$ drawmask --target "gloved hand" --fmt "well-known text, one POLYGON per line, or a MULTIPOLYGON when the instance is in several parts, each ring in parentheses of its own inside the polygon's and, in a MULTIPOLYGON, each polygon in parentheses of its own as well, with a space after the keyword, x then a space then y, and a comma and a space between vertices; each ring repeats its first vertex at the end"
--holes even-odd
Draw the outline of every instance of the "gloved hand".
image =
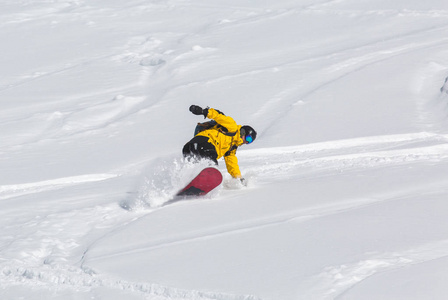
POLYGON ((247 181, 245 180, 246 179, 241 177, 240 180, 241 184, 246 187, 247 187, 247 181))
POLYGON ((208 108, 203 109, 199 106, 195 105, 191 105, 189 109, 193 114, 198 115, 204 115, 204 118, 206 118, 208 114, 208 108))

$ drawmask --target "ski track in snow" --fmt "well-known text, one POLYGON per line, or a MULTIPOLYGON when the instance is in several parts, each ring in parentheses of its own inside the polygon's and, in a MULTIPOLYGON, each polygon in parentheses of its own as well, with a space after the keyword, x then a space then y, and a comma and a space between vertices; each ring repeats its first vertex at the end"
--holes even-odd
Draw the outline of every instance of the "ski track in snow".
MULTIPOLYGON (((428 163, 432 164, 442 161, 448 161, 448 135, 421 132, 417 133, 370 137, 327 142, 298 146, 249 150, 241 151, 239 155, 244 163, 248 165, 245 169, 251 174, 256 174, 256 180, 272 183, 272 179, 282 181, 291 176, 295 176, 301 179, 308 176, 314 177, 320 174, 327 176, 333 172, 337 173, 371 168, 389 167, 395 165, 407 165, 411 163, 428 163), (265 164, 260 163, 260 157, 270 162, 265 164)), ((252 219, 238 223, 228 224, 224 226, 212 227, 185 235, 153 241, 150 245, 143 247, 108 255, 100 256, 96 258, 111 258, 127 254, 134 254, 186 243, 256 230, 289 222, 306 222, 314 219, 362 208, 373 204, 396 199, 406 198, 418 194, 422 195, 434 193, 434 190, 440 190, 442 183, 436 182, 431 185, 417 186, 413 189, 395 193, 362 198, 350 199, 333 204, 302 209, 290 210, 284 213, 272 215, 268 217, 252 219)), ((150 211, 168 208, 164 207, 161 208, 150 208, 150 211)))
MULTIPOLYGON (((194 291, 183 291, 146 283, 136 283, 103 277, 99 274, 84 271, 69 264, 74 252, 79 258, 79 241, 96 229, 100 232, 95 234, 92 243, 107 232, 113 232, 135 220, 135 216, 120 217, 116 205, 108 207, 99 207, 49 215, 45 219, 35 218, 23 224, 23 238, 18 237, 2 248, 1 265, 2 270, 0 274, 9 285, 21 284, 51 287, 54 284, 61 284, 69 288, 82 289, 90 289, 98 287, 111 287, 161 297, 161 299, 177 299, 172 297, 183 299, 199 295, 197 299, 256 299, 249 296, 234 297, 227 295, 207 294, 194 291), (17 260, 18 254, 7 249, 22 249, 21 260, 17 260), (117 222, 120 218, 122 224, 117 228, 117 222), (70 228, 77 228, 69 235, 70 228), (82 228, 78 225, 84 222, 82 228), (180 293, 186 297, 180 298, 180 293)), ((251 165, 247 171, 261 174, 257 180, 274 177, 280 181, 292 174, 303 176, 300 170, 307 170, 312 177, 323 171, 333 170, 338 172, 363 168, 373 168, 415 162, 426 162, 433 163, 448 159, 448 136, 430 133, 415 133, 398 135, 370 137, 289 147, 258 149, 241 151, 240 155, 245 164, 251 165), (260 164, 260 157, 269 158, 270 164, 260 164)), ((151 245, 117 254, 133 253, 210 238, 254 230, 289 222, 303 222, 325 216, 363 207, 381 201, 388 201, 387 195, 385 199, 378 197, 343 201, 329 206, 312 208, 305 211, 301 209, 260 219, 254 219, 239 223, 209 229, 175 238, 156 241, 151 245)), ((327 284, 333 287, 329 292, 328 299, 376 272, 400 266, 406 263, 414 263, 439 257, 448 253, 443 251, 432 254, 426 250, 417 257, 409 260, 406 255, 393 255, 385 254, 385 258, 376 258, 350 266, 330 267, 318 276, 320 284, 327 284)), ((0 186, 0 200, 65 188, 71 186, 117 178, 118 174, 92 174, 37 182, 0 186)), ((393 195, 394 198, 406 196, 414 191, 408 191, 402 195, 393 195)), ((148 210, 143 216, 152 211, 148 210)))
POLYGON ((263 174, 261 177, 273 178, 278 177, 280 181, 286 176, 304 176, 303 171, 313 176, 323 171, 345 171, 353 169, 380 167, 418 162, 434 163, 439 161, 448 159, 448 135, 421 132, 417 133, 359 138, 355 139, 325 142, 300 146, 247 150, 243 150, 238 153, 250 167, 246 167, 250 173, 263 174), (261 164, 257 162, 259 157, 268 158, 269 163, 261 164))
MULTIPOLYGON (((298 209, 279 214, 273 214, 268 217, 260 218, 254 218, 243 222, 228 224, 224 226, 210 227, 201 231, 165 239, 155 240, 150 244, 144 247, 134 248, 130 250, 121 251, 117 253, 97 256, 92 260, 99 259, 108 259, 125 255, 136 254, 166 247, 177 246, 187 243, 211 239, 229 235, 238 234, 263 229, 268 227, 275 226, 290 222, 298 223, 307 222, 312 220, 366 207, 376 203, 411 197, 418 190, 412 190, 401 193, 397 193, 392 196, 387 195, 383 196, 368 197, 361 199, 356 199, 343 201, 339 201, 335 204, 317 206, 306 209, 298 209)), ((418 191, 421 196, 426 195, 423 191, 418 191)), ((426 192, 429 195, 433 194, 432 190, 431 192, 426 192)), ((448 255, 448 251, 446 251, 444 255, 448 255)), ((425 189, 429 188, 426 185, 425 189)))
POLYGON ((85 175, 62 178, 37 182, 8 185, 0 185, 0 200, 30 194, 38 193, 51 190, 61 189, 69 186, 91 182, 96 182, 106 180, 120 176, 116 174, 91 174, 89 175, 85 175))
MULTIPOLYGON (((328 59, 328 67, 316 71, 316 77, 328 78, 325 84, 330 83, 369 65, 405 53, 446 43, 446 38, 439 38, 435 41, 427 38, 422 38, 420 43, 415 43, 416 36, 424 37, 428 35, 443 36, 447 26, 439 26, 413 32, 409 32, 398 37, 393 37, 372 42, 352 48, 334 51, 329 54, 311 57, 306 59, 283 62, 274 61, 271 66, 265 66, 261 69, 245 70, 239 73, 227 74, 214 78, 194 82, 190 78, 186 81, 178 83, 176 87, 170 86, 171 91, 196 84, 206 84, 240 77, 250 76, 264 72, 271 72, 275 69, 294 67, 328 59), (407 39, 413 41, 406 44, 407 39)), ((166 62, 161 56, 170 56, 173 62, 184 56, 198 51, 187 49, 183 52, 170 54, 161 54, 170 50, 157 49, 163 41, 151 37, 145 38, 141 36, 132 37, 126 50, 121 54, 113 53, 100 57, 92 57, 84 61, 68 67, 57 68, 51 71, 41 71, 25 76, 24 80, 8 85, 0 90, 14 88, 45 76, 51 76, 96 61, 112 58, 143 65, 141 82, 147 84, 150 73, 155 72, 152 67, 162 65, 166 62)), ((293 87, 288 94, 294 93, 294 100, 289 99, 290 105, 300 104, 305 98, 322 87, 322 79, 318 86, 313 87, 313 83, 306 85, 309 87, 304 91, 293 87)), ((266 15, 274 15, 271 17, 280 17, 284 15, 304 13, 303 9, 299 10, 291 10, 275 12, 269 11, 256 17, 256 21, 265 21, 266 15)), ((425 14, 425 12, 409 11, 402 12, 390 10, 389 14, 402 16, 406 15, 425 14)), ((174 63, 170 65, 168 73, 173 75, 183 66, 178 66, 174 63)), ((446 11, 430 11, 426 14, 441 16, 445 15, 446 11)), ((263 115, 267 108, 265 103, 256 114, 263 115)), ((377 11, 367 12, 361 11, 368 15, 374 13, 383 14, 386 12, 377 11)), ((185 37, 173 37, 180 39, 177 41, 164 41, 170 44, 186 38, 185 37)), ((244 17, 240 22, 244 25, 250 24, 244 17)), ((354 12, 341 11, 340 13, 354 14, 354 12)), ((309 6, 325 6, 329 4, 319 4, 309 6)), ((235 26, 231 23, 223 23, 227 26, 235 26)), ((201 56, 204 56, 204 51, 199 51, 201 56)), ((174 38, 167 35, 168 40, 174 38)), ((285 111, 289 110, 288 104, 285 111)), ((273 101, 278 105, 279 101, 273 101)), ((312 9, 307 13, 315 11, 312 9)), ((292 97, 281 97, 288 99, 292 97)))
MULTIPOLYGON (((309 83, 303 84, 306 88, 300 87, 292 87, 288 90, 281 91, 278 96, 264 103, 254 114, 255 120, 264 118, 266 114, 275 109, 277 110, 281 103, 284 107, 277 118, 271 121, 270 125, 265 125, 265 133, 281 119, 288 115, 293 107, 303 105, 309 97, 326 86, 354 73, 379 62, 388 60, 397 56, 406 54, 415 51, 446 44, 448 39, 430 39, 426 40, 426 35, 443 35, 446 31, 448 26, 444 26, 408 33, 399 37, 394 37, 377 41, 325 55, 317 56, 303 60, 281 63, 265 68, 258 70, 254 70, 236 75, 228 76, 213 80, 216 81, 222 80, 231 77, 250 76, 264 72, 276 72, 281 69, 295 68, 320 61, 328 61, 327 66, 315 71, 309 83), (420 44, 415 42, 415 36, 422 36, 420 44), (314 78, 319 78, 318 83, 314 83, 314 78), (412 40, 406 44, 406 39, 412 40)), ((421 117, 422 121, 426 118, 421 117)), ((423 114, 427 112, 419 112, 423 114)))
MULTIPOLYGON (((311 82, 306 89, 292 86, 265 103, 254 114, 255 119, 262 119, 275 107, 282 105, 284 115, 294 106, 302 104, 306 98, 326 85, 374 63, 417 50, 446 44, 448 39, 443 37, 447 27, 441 25, 328 53, 297 59, 293 56, 282 62, 274 60, 263 65, 228 72, 205 78, 187 78, 162 87, 149 99, 142 96, 132 97, 117 95, 113 99, 88 104, 75 110, 63 111, 37 111, 29 118, 14 119, 6 113, 1 125, 12 127, 25 121, 31 126, 45 121, 45 125, 38 125, 32 134, 21 135, 14 131, 5 140, 0 149, 5 151, 51 139, 67 139, 73 136, 103 129, 145 109, 164 102, 165 93, 189 86, 210 84, 290 68, 312 64, 318 61, 328 61, 328 67, 314 71, 319 82, 311 82), (440 35, 440 39, 423 38, 427 35, 440 35), (421 43, 414 43, 421 36, 421 43)), ((132 282, 96 273, 92 270, 77 267, 82 255, 80 247, 88 235, 89 244, 149 213, 122 216, 122 211, 114 204, 51 214, 42 219, 35 217, 23 223, 23 234, 0 246, 0 276, 3 286, 21 285, 33 287, 43 287, 53 290, 64 288, 78 290, 89 290, 103 287, 135 293, 151 299, 177 299, 256 300, 255 296, 241 296, 176 289, 155 284, 132 282)), ((435 163, 448 160, 448 135, 422 132, 416 133, 361 138, 287 147, 241 150, 239 156, 247 172, 258 174, 257 181, 270 183, 292 177, 317 176, 366 168, 376 168, 415 163, 435 163)), ((55 66, 23 75, 15 81, 0 86, 0 92, 18 88, 41 79, 52 77, 101 60, 125 61, 142 66, 139 80, 135 84, 151 87, 147 80, 161 68, 166 69, 158 75, 168 78, 182 72, 183 61, 198 57, 212 56, 217 49, 196 46, 192 49, 185 45, 176 52, 170 52, 170 46, 192 36, 168 34, 159 39, 143 35, 131 37, 121 51, 93 57, 77 62, 72 61, 70 66, 55 66)), ((358 263, 327 267, 308 282, 314 292, 327 291, 320 299, 335 299, 349 288, 375 273, 448 256, 448 241, 439 241, 401 252, 377 254, 358 263)), ((132 253, 273 226, 286 222, 301 222, 362 207, 388 198, 345 200, 334 205, 293 211, 264 218, 208 229, 173 239, 157 240, 150 246, 127 251, 132 253)), ((448 11, 440 10, 419 11, 415 10, 361 10, 325 10, 340 1, 324 1, 298 9, 258 10, 237 6, 225 7, 235 19, 227 19, 218 24, 206 26, 200 30, 211 31, 220 28, 234 28, 294 14, 319 14, 323 13, 356 15, 423 16, 446 18, 448 11), (237 16, 237 11, 246 14, 237 16)), ((116 178, 119 174, 105 173, 60 178, 44 181, 0 186, 0 201, 116 178)), ((33 9, 3 17, 0 26, 53 19, 58 16, 77 18, 94 14, 94 10, 87 11, 83 1, 63 1, 47 8, 33 9)), ((158 5, 141 2, 139 9, 143 11, 158 5)), ((109 94, 129 87, 119 87, 103 92, 109 94)), ((99 10, 99 15, 106 15, 110 10, 99 10)), ((86 94, 79 98, 90 98, 96 94, 86 94)), ((406 197, 411 191, 393 197, 406 197)), ((131 10, 135 8, 133 3, 126 9, 131 10)), ((308 300, 317 294, 309 294, 308 300)))
MULTIPOLYGON (((278 180, 283 180, 291 174, 302 176, 299 170, 311 168, 310 176, 315 176, 323 171, 327 176, 331 170, 339 172, 369 168, 374 168, 413 163, 435 163, 448 160, 448 136, 424 132, 418 133, 369 137, 299 146, 261 149, 242 151, 240 155, 247 165, 259 165, 260 156, 272 162, 258 167, 248 167, 249 171, 260 174, 258 180, 276 175, 278 180)), ((257 218, 217 227, 213 227, 171 238, 155 240, 148 245, 130 250, 123 250, 117 253, 95 257, 99 259, 110 259, 124 255, 136 254, 166 247, 179 246, 183 244, 256 230, 289 222, 306 222, 311 220, 362 208, 376 203, 412 197, 417 193, 421 196, 433 194, 435 189, 441 191, 440 183, 434 183, 434 186, 428 185, 394 194, 341 201, 331 205, 311 207, 305 210, 299 209, 263 218, 257 218)), ((351 264, 326 267, 323 272, 298 285, 305 292, 298 299, 334 299, 361 281, 377 273, 448 256, 448 241, 438 241, 431 244, 421 246, 401 252, 378 254, 371 255, 368 259, 351 264)))
MULTIPOLYGON (((302 104, 307 97, 322 87, 322 80, 326 85, 369 65, 401 54, 446 43, 446 39, 440 38, 436 40, 423 38, 421 43, 415 43, 415 36, 442 35, 446 30, 446 26, 438 26, 390 38, 364 45, 302 60, 296 60, 285 62, 276 62, 271 66, 264 65, 263 69, 246 70, 233 74, 226 74, 216 78, 210 78, 195 82, 190 79, 168 88, 173 90, 196 84, 207 84, 234 78, 250 76, 264 72, 272 72, 273 69, 294 67, 328 59, 328 67, 317 71, 316 77, 327 78, 319 81, 319 85, 314 87, 314 83, 307 84, 308 88, 304 90, 294 87, 262 105, 254 115, 258 118, 262 118, 270 110, 272 105, 278 106, 280 102, 285 102, 283 115, 288 113, 290 106, 302 104), (404 43, 409 37, 412 42, 404 43)), ((11 137, 10 146, 19 144, 24 145, 51 138, 69 137, 73 134, 84 133, 100 129, 154 104, 142 104, 148 99, 140 98, 131 98, 118 95, 108 104, 102 104, 88 107, 81 111, 69 112, 64 111, 48 112, 41 112, 32 117, 36 123, 41 122, 43 116, 48 115, 47 125, 43 128, 40 134, 33 133, 28 140, 18 140, 11 137), (102 113, 94 119, 89 118, 95 111, 102 113), (88 116, 88 120, 82 116, 88 116)), ((93 57, 83 62, 75 64, 69 67, 57 68, 52 71, 35 72, 27 77, 22 81, 8 85, 0 90, 17 87, 44 76, 52 76, 91 62, 112 58, 120 60, 127 60, 132 63, 136 62, 142 65, 141 85, 147 81, 155 66, 163 65, 166 61, 160 57, 165 55, 160 47, 162 41, 152 37, 146 38, 139 36, 131 39, 127 48, 123 54, 112 53, 102 57, 93 57)), ((239 20, 240 24, 246 25, 254 21, 264 21, 267 15, 273 18, 292 14, 311 13, 315 12, 316 7, 323 7, 334 4, 330 2, 311 5, 304 10, 289 10, 269 11, 262 14, 239 20)), ((389 10, 389 14, 402 15, 428 14, 440 16, 446 15, 446 11, 399 11, 389 10)), ((183 53, 169 54, 173 63, 186 54, 198 52, 190 49, 183 53)), ((73 10, 81 5, 69 2, 62 5, 62 10, 73 10)), ((180 67, 174 63, 169 68, 168 74, 175 74, 180 67)), ((55 12, 53 8, 48 10, 49 18, 60 13, 58 8, 55 12)), ((386 12, 371 11, 367 15, 374 13, 385 14, 386 12)), ((227 26, 235 26, 234 22, 229 23, 223 23, 227 26)), ((14 123, 4 125, 11 127, 14 123)), ((84 95, 89 98, 95 95, 84 95)), ((152 4, 144 7, 154 7, 152 4)), ((17 19, 24 19, 22 15, 17 19)), ((353 14, 352 10, 346 13, 353 14)), ((156 101, 161 103, 164 99, 156 101)), ((186 37, 174 37, 182 39, 186 37)), ((271 125, 265 125, 268 129, 271 125)), ((204 52, 200 51, 203 57, 204 52)))
POLYGON ((60 265, 56 268, 46 266, 35 268, 23 266, 19 263, 10 262, 6 264, 2 264, 0 275, 2 281, 2 285, 7 286, 23 285, 31 288, 42 287, 52 290, 59 291, 63 289, 71 289, 78 292, 89 291, 99 288, 107 288, 114 291, 122 291, 142 296, 146 299, 161 300, 180 300, 185 299, 208 300, 259 300, 254 296, 236 296, 228 294, 196 291, 185 290, 167 287, 155 284, 138 282, 132 282, 120 279, 97 274, 90 270, 84 270, 74 267, 60 265))
MULTIPOLYGON (((208 299, 223 300, 258 300, 253 296, 241 296, 219 293, 213 293, 172 288, 150 283, 132 282, 99 274, 88 268, 81 268, 77 267, 90 246, 103 237, 146 215, 147 211, 141 213, 125 213, 116 203, 106 206, 88 207, 81 209, 55 213, 43 217, 37 216, 21 225, 20 236, 16 236, 10 241, 7 234, 8 230, 18 230, 13 226, 4 227, 5 239, 0 248, 0 277, 3 287, 10 287, 19 285, 33 288, 38 287, 56 291, 63 289, 71 289, 75 291, 90 291, 97 288, 105 288, 127 292, 146 297, 163 300, 190 299, 204 300, 208 299), (90 245, 86 250, 81 248, 86 244, 90 245)), ((41 182, 0 186, 0 200, 31 194, 39 193, 85 183, 107 180, 118 176, 114 174, 96 174, 49 180, 41 182)))
POLYGON ((426 244, 400 252, 384 253, 371 255, 368 259, 351 264, 346 264, 338 266, 329 266, 321 273, 311 278, 306 282, 300 284, 300 288, 305 292, 299 296, 299 299, 311 299, 314 297, 324 300, 338 299, 348 290, 365 279, 378 273, 384 272, 412 265, 439 259, 448 256, 448 240, 442 240, 426 244), (325 291, 324 295, 321 291, 325 291))
MULTIPOLYGON (((91 274, 66 264, 73 251, 79 251, 80 240, 95 228, 112 232, 134 220, 118 216, 115 207, 98 207, 93 210, 90 208, 47 216, 44 220, 37 218, 23 224, 24 236, 3 247, 1 261, 11 257, 10 261, 1 263, 3 279, 10 284, 26 284, 42 286, 58 284, 77 289, 102 287, 111 287, 159 296, 163 299, 176 299, 166 295, 184 294, 186 299, 199 292, 187 292, 151 284, 135 283, 115 279, 103 278, 97 274, 91 274), (67 232, 72 226, 73 222, 80 224, 85 223, 82 231, 79 225, 75 227, 76 231, 72 232, 69 239, 61 240, 60 236, 67 236, 67 232), (10 246, 14 249, 22 248, 21 261, 17 261, 17 253, 9 253, 10 246), (121 220, 121 225, 117 226, 117 218, 121 220), (52 266, 57 262, 57 267, 52 266)), ((241 151, 240 156, 250 172, 261 174, 257 180, 261 181, 274 177, 279 181, 289 176, 313 176, 324 171, 326 175, 331 170, 338 172, 366 168, 372 168, 420 162, 433 163, 448 159, 448 135, 419 133, 359 138, 298 146, 260 149, 241 151), (270 164, 260 164, 260 156, 264 161, 267 157, 270 164), (308 174, 301 174, 301 170, 307 170, 308 174)), ((128 254, 210 238, 254 230, 287 222, 305 222, 309 220, 358 208, 389 199, 376 197, 371 199, 340 202, 330 206, 312 208, 305 211, 301 209, 260 219, 255 219, 218 228, 212 228, 173 239, 158 240, 146 247, 118 253, 118 255, 128 254)), ((326 297, 330 299, 363 279, 379 271, 448 255, 448 251, 430 253, 429 246, 420 251, 420 256, 409 259, 407 254, 384 254, 385 258, 370 259, 352 266, 328 267, 325 272, 318 276, 320 284, 327 284, 333 288, 326 297)), ((118 174, 92 174, 28 183, 0 186, 0 200, 65 188, 70 186, 116 178, 118 174)), ((231 296, 202 294, 199 299, 256 299, 251 297, 235 298, 231 296)), ((406 197, 406 194, 393 197, 406 197)))

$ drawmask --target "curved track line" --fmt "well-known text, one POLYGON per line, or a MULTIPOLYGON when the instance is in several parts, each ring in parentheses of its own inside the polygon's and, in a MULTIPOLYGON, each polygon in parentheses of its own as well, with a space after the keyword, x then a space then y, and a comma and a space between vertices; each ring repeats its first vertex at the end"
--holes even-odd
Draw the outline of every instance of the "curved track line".
POLYGON ((55 179, 37 182, 8 185, 4 185, 0 186, 0 200, 33 193, 37 193, 51 190, 60 189, 68 186, 91 182, 103 181, 120 176, 117 174, 105 174, 92 174, 76 176, 55 179))

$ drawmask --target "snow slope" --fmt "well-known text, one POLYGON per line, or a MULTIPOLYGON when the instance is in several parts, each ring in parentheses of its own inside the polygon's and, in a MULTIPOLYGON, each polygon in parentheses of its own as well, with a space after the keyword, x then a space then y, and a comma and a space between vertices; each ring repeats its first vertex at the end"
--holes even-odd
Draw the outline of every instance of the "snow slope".
POLYGON ((4 0, 0 2, 0 38, 2 42, 0 77, 0 228, 0 299, 206 299, 225 300, 360 299, 445 299, 448 292, 448 122, 448 2, 440 0, 419 1, 413 0, 274 0, 127 0, 62 0, 46 1, 4 0), (203 166, 183 163, 180 148, 190 139, 196 123, 203 119, 188 112, 189 104, 216 107, 242 124, 251 124, 259 133, 256 143, 238 149, 239 164, 250 185, 244 189, 227 175, 223 161, 219 167, 225 176, 224 184, 205 198, 161 206, 203 166))

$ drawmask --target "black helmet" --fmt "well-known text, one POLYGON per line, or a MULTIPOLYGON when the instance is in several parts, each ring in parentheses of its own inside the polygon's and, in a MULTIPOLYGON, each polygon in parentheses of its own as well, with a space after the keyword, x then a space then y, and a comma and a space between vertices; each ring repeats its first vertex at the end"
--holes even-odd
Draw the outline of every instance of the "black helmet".
POLYGON ((246 136, 246 141, 249 143, 251 143, 256 139, 257 133, 251 126, 245 125, 241 127, 240 133, 241 137, 246 136))

